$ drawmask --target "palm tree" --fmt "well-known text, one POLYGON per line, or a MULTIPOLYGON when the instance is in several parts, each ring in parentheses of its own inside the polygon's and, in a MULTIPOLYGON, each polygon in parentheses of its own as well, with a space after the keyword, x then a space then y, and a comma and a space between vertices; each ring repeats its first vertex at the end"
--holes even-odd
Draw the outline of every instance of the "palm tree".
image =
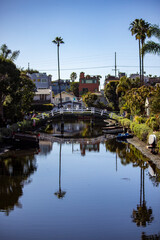
POLYGON ((63 44, 64 43, 63 38, 59 37, 56 37, 52 42, 57 45, 57 52, 58 66, 58 81, 59 85, 60 97, 60 105, 62 108, 62 99, 61 94, 60 79, 60 71, 59 56, 59 48, 60 44, 63 44))
MULTIPOLYGON (((160 44, 158 43, 156 43, 152 41, 149 41, 145 44, 144 45, 142 50, 143 54, 150 53, 156 54, 160 55, 160 44)), ((158 39, 160 40, 160 29, 158 25, 152 25, 150 31, 150 32, 151 37, 154 36, 158 39)))
POLYGON ((8 48, 6 44, 3 44, 0 49, 1 53, 0 51, 0 56, 6 59, 8 59, 12 61, 16 60, 16 59, 19 55, 20 51, 13 51, 13 52, 9 49, 8 48))
POLYGON ((77 74, 74 72, 72 72, 70 76, 70 77, 72 81, 73 83, 77 77, 77 74))
MULTIPOLYGON (((146 22, 142 19, 140 19, 139 26, 140 24, 140 29, 141 45, 141 49, 143 49, 143 45, 144 47, 146 37, 151 37, 150 29, 151 25, 147 22, 146 22)), ((144 55, 142 51, 141 50, 142 60, 142 83, 144 80, 144 55)))
POLYGON ((140 39, 139 28, 140 30, 139 23, 139 19, 135 19, 130 25, 129 29, 131 32, 133 36, 134 34, 137 41, 138 39, 139 49, 139 61, 140 75, 140 81, 141 79, 141 46, 140 39))
POLYGON ((146 37, 151 37, 151 34, 150 29, 151 25, 149 23, 142 19, 135 19, 130 25, 129 29, 131 30, 132 35, 135 35, 137 41, 138 38, 139 42, 139 54, 140 70, 140 78, 143 83, 144 77, 144 55, 142 51, 141 50, 143 47, 144 46, 146 37))

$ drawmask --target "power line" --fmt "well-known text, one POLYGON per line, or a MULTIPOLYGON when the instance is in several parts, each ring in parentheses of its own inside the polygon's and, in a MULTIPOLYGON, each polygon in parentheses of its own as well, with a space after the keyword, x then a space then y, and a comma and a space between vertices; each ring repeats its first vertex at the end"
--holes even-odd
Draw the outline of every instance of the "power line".
MULTIPOLYGON (((94 69, 107 68, 111 68, 116 66, 99 66, 97 67, 88 67, 74 68, 61 68, 61 71, 66 71, 70 70, 68 71, 77 70, 92 69, 94 69)), ((137 68, 140 66, 127 66, 123 65, 125 66, 121 65, 123 66, 118 65, 119 68, 125 68, 123 67, 128 68, 137 68)), ((38 69, 36 70, 43 71, 57 71, 57 69, 38 69)), ((145 68, 160 68, 160 66, 145 66, 145 68)))

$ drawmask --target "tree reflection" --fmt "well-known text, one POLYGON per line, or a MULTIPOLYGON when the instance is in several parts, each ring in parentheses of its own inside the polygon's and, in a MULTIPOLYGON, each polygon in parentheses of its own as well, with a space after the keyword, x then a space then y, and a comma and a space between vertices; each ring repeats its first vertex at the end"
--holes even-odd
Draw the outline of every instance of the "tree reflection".
POLYGON ((64 191, 62 191, 61 186, 61 153, 62 143, 60 143, 59 159, 59 190, 58 191, 54 193, 58 198, 59 199, 61 199, 65 196, 66 192, 64 191))
POLYGON ((0 160, 0 200, 1 198, 0 205, 0 211, 4 212, 8 216, 11 210, 14 210, 14 206, 20 207, 21 209, 22 205, 19 201, 19 197, 23 195, 23 190, 22 190, 25 184, 27 184, 31 182, 30 175, 34 173, 37 169, 36 162, 34 155, 28 156, 21 156, 17 157, 16 155, 13 157, 9 157, 2 160, 0 160))
POLYGON ((146 167, 147 166, 143 163, 142 167, 141 165, 140 176, 140 204, 137 205, 137 210, 133 209, 132 218, 134 223, 135 222, 139 228, 139 226, 141 226, 145 227, 147 223, 149 224, 153 221, 154 217, 152 215, 152 211, 151 206, 148 210, 147 208, 145 198, 145 178, 144 171, 146 167))
POLYGON ((147 235, 143 232, 142 231, 141 240, 160 240, 160 234, 157 234, 147 235))

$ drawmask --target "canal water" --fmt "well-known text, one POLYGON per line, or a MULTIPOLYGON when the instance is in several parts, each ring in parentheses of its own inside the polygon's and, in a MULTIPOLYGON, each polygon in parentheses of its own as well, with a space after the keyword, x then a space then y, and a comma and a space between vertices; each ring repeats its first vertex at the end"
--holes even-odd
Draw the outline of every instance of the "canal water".
MULTIPOLYGON (((40 149, 33 149, 13 150, 9 152, 0 161, 0 240, 7 240, 13 239, 20 240, 44 239, 51 240, 90 240, 139 239, 160 239, 160 171, 145 157, 133 146, 125 142, 118 142, 110 136, 106 139, 98 135, 94 132, 94 137, 91 124, 85 124, 84 128, 80 125, 65 125, 62 138, 56 138, 52 141, 45 140, 40 142, 40 149), (77 138, 77 132, 75 138, 69 138, 68 133, 79 131, 81 132, 81 137, 77 138)), ((54 124, 50 132, 51 136, 58 135, 59 125, 54 124)), ((92 128, 96 129, 96 125, 92 128)))

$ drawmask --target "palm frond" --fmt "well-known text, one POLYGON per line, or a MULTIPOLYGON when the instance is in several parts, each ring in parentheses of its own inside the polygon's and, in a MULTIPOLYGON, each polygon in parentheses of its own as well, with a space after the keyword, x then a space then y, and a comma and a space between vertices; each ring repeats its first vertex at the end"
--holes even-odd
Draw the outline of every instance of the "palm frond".
POLYGON ((144 46, 142 50, 143 55, 144 54, 149 53, 157 54, 160 55, 160 44, 158 43, 156 43, 152 41, 148 41, 144 46))
POLYGON ((152 25, 150 29, 151 35, 152 36, 154 36, 160 40, 160 30, 159 26, 155 24, 156 25, 152 25))

